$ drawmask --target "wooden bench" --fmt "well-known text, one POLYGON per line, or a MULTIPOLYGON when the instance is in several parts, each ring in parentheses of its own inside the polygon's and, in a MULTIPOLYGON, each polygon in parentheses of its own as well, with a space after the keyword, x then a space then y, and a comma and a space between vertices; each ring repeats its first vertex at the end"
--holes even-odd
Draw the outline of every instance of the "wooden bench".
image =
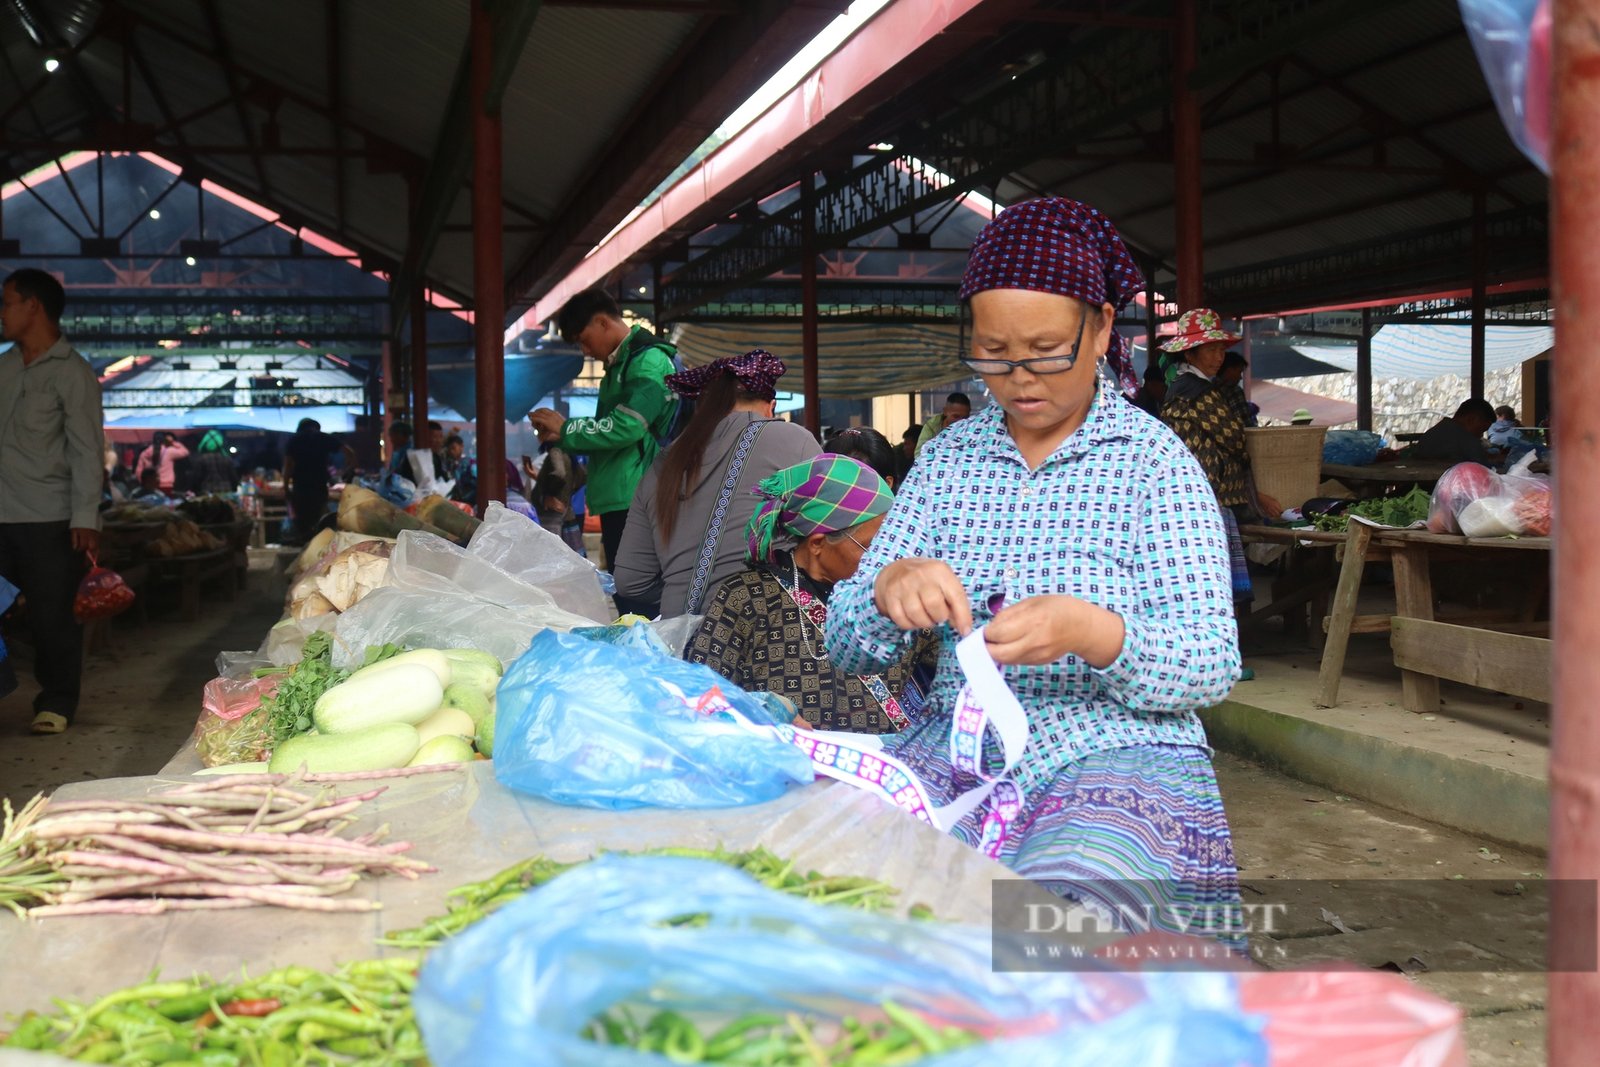
POLYGON ((1327 634, 1319 676, 1318 707, 1335 707, 1351 633, 1390 632, 1395 664, 1402 669, 1402 704, 1410 711, 1433 712, 1440 703, 1439 680, 1445 679, 1547 702, 1550 694, 1550 642, 1544 635, 1549 625, 1534 618, 1548 593, 1547 562, 1544 581, 1529 583, 1521 602, 1500 610, 1460 613, 1447 620, 1436 619, 1432 571, 1434 562, 1464 561, 1492 568, 1506 559, 1506 553, 1550 553, 1549 538, 1478 538, 1378 527, 1353 520, 1345 537, 1342 563, 1330 613, 1325 623, 1327 634), (1394 569, 1396 608, 1392 614, 1358 615, 1357 605, 1367 562, 1388 561, 1394 569))

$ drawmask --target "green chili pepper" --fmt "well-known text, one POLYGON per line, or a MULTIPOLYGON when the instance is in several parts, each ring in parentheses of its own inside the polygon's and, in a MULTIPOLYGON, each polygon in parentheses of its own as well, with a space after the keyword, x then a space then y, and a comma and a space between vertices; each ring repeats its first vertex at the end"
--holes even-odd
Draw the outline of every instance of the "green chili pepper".
POLYGON ((167 1042, 146 1047, 139 1050, 140 1060, 147 1060, 157 1064, 163 1064, 177 1062, 192 1062, 196 1055, 195 1050, 186 1045, 173 1042, 167 1042))
POLYGON ((235 999, 229 991, 223 989, 201 992, 194 992, 181 996, 173 997, 155 1004, 153 1010, 170 1020, 188 1020, 196 1018, 210 1010, 213 997, 223 1001, 235 999))
POLYGON ((0 1047, 5 1047, 32 1050, 44 1049, 51 1030, 51 1022, 48 1017, 31 1014, 25 1016, 17 1027, 4 1041, 0 1041, 0 1047))
POLYGON ((119 1040, 104 1040, 91 1045, 73 1057, 74 1061, 86 1063, 113 1063, 122 1058, 125 1051, 125 1044, 119 1040))
POLYGON ((944 1050, 944 1042, 935 1031, 916 1014, 892 1001, 885 1000, 880 1006, 889 1019, 905 1028, 928 1053, 935 1053, 944 1050))

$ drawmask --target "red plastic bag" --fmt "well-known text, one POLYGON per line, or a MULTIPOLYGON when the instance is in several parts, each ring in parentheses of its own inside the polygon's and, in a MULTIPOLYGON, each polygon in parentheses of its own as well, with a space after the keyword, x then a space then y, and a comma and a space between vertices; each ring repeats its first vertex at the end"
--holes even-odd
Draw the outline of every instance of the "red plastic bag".
POLYGON ((90 555, 91 569, 81 581, 75 598, 74 613, 79 622, 110 619, 128 609, 134 601, 135 594, 120 575, 111 569, 99 565, 95 558, 90 555))

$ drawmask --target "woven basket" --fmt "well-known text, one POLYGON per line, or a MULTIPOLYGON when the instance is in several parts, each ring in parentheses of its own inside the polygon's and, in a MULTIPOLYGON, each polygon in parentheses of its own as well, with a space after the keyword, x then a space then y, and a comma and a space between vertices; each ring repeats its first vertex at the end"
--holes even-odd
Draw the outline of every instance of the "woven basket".
POLYGON ((1326 427, 1290 427, 1246 428, 1246 445, 1258 491, 1274 497, 1284 508, 1297 508, 1307 500, 1316 496, 1321 479, 1322 454, 1326 427))

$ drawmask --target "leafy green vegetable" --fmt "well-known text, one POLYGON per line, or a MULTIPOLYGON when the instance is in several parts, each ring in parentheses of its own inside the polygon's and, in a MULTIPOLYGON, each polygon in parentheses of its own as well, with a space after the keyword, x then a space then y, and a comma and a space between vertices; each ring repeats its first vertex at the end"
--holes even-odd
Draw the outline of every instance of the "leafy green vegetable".
POLYGON ((268 717, 267 730, 275 744, 308 731, 312 728, 312 712, 318 698, 326 691, 346 679, 349 673, 334 669, 331 661, 332 639, 327 632, 319 631, 311 634, 306 640, 301 661, 278 687, 275 695, 264 700, 262 706, 268 717))
POLYGON ((370 646, 366 649, 362 665, 364 667, 390 659, 406 651, 405 647, 392 643, 387 643, 379 646, 370 646))
POLYGON ((1414 488, 1404 496, 1395 498, 1376 498, 1355 503, 1340 514, 1319 516, 1311 521, 1317 530, 1340 532, 1347 530, 1350 516, 1358 516, 1384 526, 1402 528, 1427 520, 1431 504, 1431 494, 1419 488, 1414 488))

